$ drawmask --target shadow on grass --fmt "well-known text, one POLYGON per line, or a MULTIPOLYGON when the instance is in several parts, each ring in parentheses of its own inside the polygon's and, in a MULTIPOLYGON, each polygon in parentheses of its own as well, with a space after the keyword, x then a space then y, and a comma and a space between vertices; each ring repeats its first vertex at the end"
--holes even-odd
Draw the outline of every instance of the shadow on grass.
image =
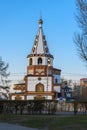
POLYGON ((61 116, 63 117, 56 115, 5 115, 1 114, 0 117, 0 122, 6 122, 14 124, 18 124, 24 126, 35 128, 46 130, 87 130, 87 116, 73 116, 65 117, 61 116))

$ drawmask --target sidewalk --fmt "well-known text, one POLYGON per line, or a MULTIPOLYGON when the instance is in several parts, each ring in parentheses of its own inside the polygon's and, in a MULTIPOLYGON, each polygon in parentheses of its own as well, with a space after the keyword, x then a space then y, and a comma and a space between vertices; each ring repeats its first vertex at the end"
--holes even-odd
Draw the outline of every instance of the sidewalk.
MULTIPOLYGON (((67 112, 61 111, 57 112, 56 111, 56 115, 63 116, 71 116, 75 115, 73 111, 68 112, 66 111, 67 112)), ((87 115, 87 113, 79 112, 77 112, 76 115, 87 115)))
POLYGON ((0 123, 0 130, 38 130, 40 129, 30 128, 21 126, 12 124, 4 123, 0 123))

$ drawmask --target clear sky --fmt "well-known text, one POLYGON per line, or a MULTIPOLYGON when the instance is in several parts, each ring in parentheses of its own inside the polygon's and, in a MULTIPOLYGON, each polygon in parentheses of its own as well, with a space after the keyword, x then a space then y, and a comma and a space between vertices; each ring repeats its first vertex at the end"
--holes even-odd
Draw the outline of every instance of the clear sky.
POLYGON ((9 63, 9 69, 10 73, 17 73, 17 74, 21 73, 26 73, 27 67, 27 55, 31 53, 31 48, 32 48, 35 37, 38 31, 38 21, 40 17, 40 12, 42 12, 43 26, 43 30, 51 53, 54 57, 54 67, 58 68, 62 70, 62 77, 68 76, 71 80, 72 78, 77 79, 78 75, 79 73, 81 78, 82 78, 87 76, 87 69, 84 64, 81 60, 77 55, 77 53, 75 45, 73 41, 74 34, 78 29, 77 24, 75 20, 75 15, 76 11, 75 2, 77 0, 0 0, 0 55, 4 61, 9 63))

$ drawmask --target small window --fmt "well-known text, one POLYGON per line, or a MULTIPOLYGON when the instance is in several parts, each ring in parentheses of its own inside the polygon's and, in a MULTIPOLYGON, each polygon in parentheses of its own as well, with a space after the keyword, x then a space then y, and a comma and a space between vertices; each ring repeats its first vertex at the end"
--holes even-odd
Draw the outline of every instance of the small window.
POLYGON ((38 58, 38 65, 41 65, 42 63, 42 58, 38 58))
POLYGON ((32 58, 30 58, 30 65, 32 65, 32 58))
POLYGON ((58 79, 56 77, 55 81, 56 85, 58 83, 58 79))

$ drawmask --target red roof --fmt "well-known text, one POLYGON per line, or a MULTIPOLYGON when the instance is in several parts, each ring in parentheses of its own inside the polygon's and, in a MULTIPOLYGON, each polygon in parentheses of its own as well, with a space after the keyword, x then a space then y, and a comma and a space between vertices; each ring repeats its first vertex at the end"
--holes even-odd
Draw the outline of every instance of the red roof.
POLYGON ((82 78, 79 80, 87 80, 87 78, 82 78))

